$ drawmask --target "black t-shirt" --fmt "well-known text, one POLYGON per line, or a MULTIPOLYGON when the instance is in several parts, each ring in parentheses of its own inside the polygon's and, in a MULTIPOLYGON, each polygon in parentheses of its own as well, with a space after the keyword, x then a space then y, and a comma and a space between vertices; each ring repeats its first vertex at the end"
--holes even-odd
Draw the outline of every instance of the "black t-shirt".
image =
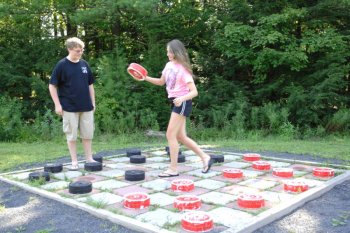
POLYGON ((89 89, 89 85, 94 84, 94 78, 92 74, 91 70, 88 64, 85 60, 81 59, 76 63, 64 58, 57 63, 51 75, 50 84, 57 86, 58 92, 58 96, 63 110, 69 112, 84 112, 93 110, 92 100, 91 99, 89 89))

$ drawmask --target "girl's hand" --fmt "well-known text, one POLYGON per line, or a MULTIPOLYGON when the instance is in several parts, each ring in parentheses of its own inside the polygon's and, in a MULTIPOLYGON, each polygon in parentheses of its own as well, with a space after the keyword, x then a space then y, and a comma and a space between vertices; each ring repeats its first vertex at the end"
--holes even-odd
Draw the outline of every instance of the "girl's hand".
POLYGON ((179 98, 175 98, 173 101, 174 105, 177 107, 181 106, 182 102, 183 102, 182 97, 177 97, 179 98))

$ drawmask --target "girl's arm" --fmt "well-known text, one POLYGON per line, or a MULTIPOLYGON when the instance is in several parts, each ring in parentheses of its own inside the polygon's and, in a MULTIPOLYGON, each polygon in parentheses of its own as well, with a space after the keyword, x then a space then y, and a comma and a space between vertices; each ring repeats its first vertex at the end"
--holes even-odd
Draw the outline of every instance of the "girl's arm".
POLYGON ((181 97, 175 98, 173 102, 174 102, 175 106, 179 106, 183 103, 182 102, 192 99, 197 96, 198 96, 198 92, 196 87, 194 83, 195 82, 191 82, 187 83, 187 85, 190 91, 189 93, 181 97))
POLYGON ((147 81, 155 85, 163 86, 165 83, 165 78, 162 74, 161 78, 154 78, 147 76, 145 77, 145 81, 147 81))

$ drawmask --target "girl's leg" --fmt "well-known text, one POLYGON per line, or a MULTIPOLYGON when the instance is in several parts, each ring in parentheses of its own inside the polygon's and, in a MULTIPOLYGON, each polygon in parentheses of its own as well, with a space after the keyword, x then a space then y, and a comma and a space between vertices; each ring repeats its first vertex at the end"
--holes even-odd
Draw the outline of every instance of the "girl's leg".
POLYGON ((181 126, 186 119, 187 118, 183 116, 173 112, 172 111, 167 130, 166 135, 168 141, 170 154, 171 163, 169 168, 171 172, 176 173, 177 173, 177 164, 179 149, 179 144, 177 138, 177 136, 181 128, 181 126))
POLYGON ((181 126, 180 130, 177 136, 177 140, 183 144, 188 148, 190 149, 195 153, 202 159, 203 163, 204 170, 206 170, 210 159, 211 157, 202 150, 201 149, 196 142, 187 136, 186 129, 186 121, 184 121, 181 126))

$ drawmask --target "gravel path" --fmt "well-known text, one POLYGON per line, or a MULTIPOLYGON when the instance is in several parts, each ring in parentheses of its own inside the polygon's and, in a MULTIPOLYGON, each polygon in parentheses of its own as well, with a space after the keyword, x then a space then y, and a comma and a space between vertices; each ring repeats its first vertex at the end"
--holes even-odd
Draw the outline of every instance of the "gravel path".
MULTIPOLYGON (((49 199, 30 193, 19 188, 0 181, 0 233, 16 233, 20 232, 33 233, 97 233, 117 232, 120 233, 135 233, 135 231, 130 230, 105 220, 96 217, 88 213, 49 199)), ((259 229, 254 233, 345 233, 350 232, 350 180, 347 180, 320 197, 307 203, 302 207, 288 215, 270 224, 259 229)), ((329 160, 306 155, 297 155, 285 153, 260 153, 279 158, 300 159, 311 161, 337 164, 341 164, 345 161, 333 160, 329 160)), ((106 156, 124 152, 124 150, 100 152, 99 155, 106 156)), ((43 164, 25 164, 17 167, 22 169, 33 167, 43 166, 43 164)), ((57 160, 56 162, 69 162, 68 158, 64 157, 57 160)))

